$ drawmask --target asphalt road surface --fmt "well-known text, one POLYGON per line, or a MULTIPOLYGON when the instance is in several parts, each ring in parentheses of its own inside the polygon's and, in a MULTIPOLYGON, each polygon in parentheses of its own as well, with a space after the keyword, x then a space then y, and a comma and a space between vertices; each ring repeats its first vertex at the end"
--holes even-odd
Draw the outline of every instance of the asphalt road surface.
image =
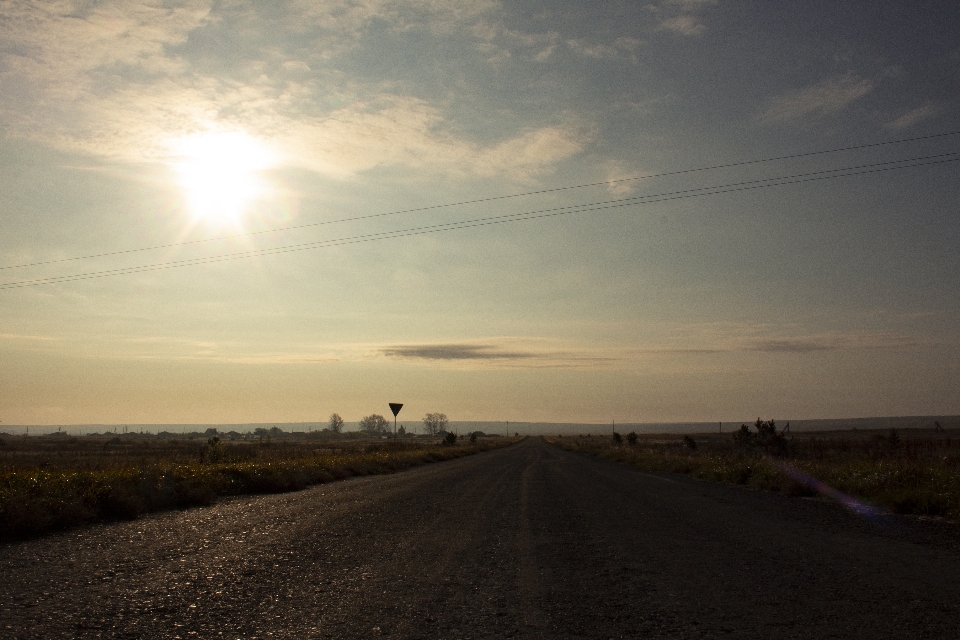
POLYGON ((390 475, 346 480, 295 493, 226 500, 212 507, 153 515, 134 522, 105 524, 0 548, 0 638, 831 638, 960 638, 960 534, 954 525, 899 517, 875 523, 833 504, 640 471, 564 451, 534 438, 512 447, 390 475))

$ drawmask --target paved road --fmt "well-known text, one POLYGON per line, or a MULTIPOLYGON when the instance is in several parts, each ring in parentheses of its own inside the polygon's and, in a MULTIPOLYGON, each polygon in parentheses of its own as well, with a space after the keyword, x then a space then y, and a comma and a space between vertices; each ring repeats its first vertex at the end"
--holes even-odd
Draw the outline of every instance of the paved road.
POLYGON ((705 483, 683 477, 651 474, 565 452, 534 438, 516 446, 392 475, 342 481, 291 494, 235 499, 207 508, 155 515, 135 522, 103 525, 0 548, 0 638, 586 638, 960 638, 960 533, 949 525, 900 519, 877 525, 827 503, 705 483))

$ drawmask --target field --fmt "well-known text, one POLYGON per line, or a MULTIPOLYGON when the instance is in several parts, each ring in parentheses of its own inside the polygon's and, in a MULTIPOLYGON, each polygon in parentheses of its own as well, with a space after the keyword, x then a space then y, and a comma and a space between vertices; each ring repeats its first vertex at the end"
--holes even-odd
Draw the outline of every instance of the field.
POLYGON ((619 443, 614 436, 555 437, 549 440, 566 449, 633 465, 645 470, 686 474, 703 479, 742 485, 794 495, 830 497, 864 514, 888 512, 924 516, 935 516, 960 521, 960 430, 862 430, 785 434, 775 425, 773 431, 766 422, 735 433, 716 433, 687 436, 667 435, 619 435, 619 443))
POLYGON ((450 459, 514 443, 517 439, 480 437, 471 443, 462 437, 457 444, 441 444, 439 439, 322 439, 285 436, 231 440, 200 434, 186 434, 175 437, 109 434, 74 437, 53 435, 40 437, 0 436, 0 539, 24 537, 99 520, 135 518, 146 512, 210 504, 219 496, 293 491, 315 484, 353 476, 390 473, 425 463, 450 459))

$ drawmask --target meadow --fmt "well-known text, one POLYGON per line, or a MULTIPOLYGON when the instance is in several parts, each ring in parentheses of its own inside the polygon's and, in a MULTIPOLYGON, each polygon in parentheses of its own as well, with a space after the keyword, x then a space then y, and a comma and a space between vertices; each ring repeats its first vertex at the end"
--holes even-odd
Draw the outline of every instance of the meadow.
POLYGON ((686 474, 697 478, 781 492, 788 495, 829 497, 863 513, 879 512, 940 517, 960 522, 960 431, 927 429, 903 430, 861 430, 784 434, 778 426, 758 421, 757 425, 742 428, 734 433, 716 433, 692 435, 625 435, 554 437, 549 440, 565 449, 629 464, 648 471, 686 474))
POLYGON ((461 438, 457 444, 441 443, 439 439, 323 438, 289 437, 230 439, 196 433, 173 437, 106 434, 75 437, 54 435, 38 437, 0 435, 0 539, 23 538, 91 522, 115 519, 133 519, 147 512, 212 504, 219 496, 294 491, 311 485, 356 476, 390 473, 418 465, 460 457, 512 444, 517 438, 461 438))

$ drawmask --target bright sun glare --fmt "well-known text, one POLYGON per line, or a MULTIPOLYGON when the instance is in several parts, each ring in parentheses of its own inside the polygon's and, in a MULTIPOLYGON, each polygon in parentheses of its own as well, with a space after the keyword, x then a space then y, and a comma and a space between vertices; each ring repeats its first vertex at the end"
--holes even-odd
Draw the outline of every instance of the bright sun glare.
POLYGON ((172 145, 176 158, 174 167, 194 218, 215 226, 240 226, 243 216, 255 201, 268 195, 269 186, 261 174, 264 170, 275 164, 275 156, 264 143, 246 134, 238 132, 207 132, 180 139, 172 145))

